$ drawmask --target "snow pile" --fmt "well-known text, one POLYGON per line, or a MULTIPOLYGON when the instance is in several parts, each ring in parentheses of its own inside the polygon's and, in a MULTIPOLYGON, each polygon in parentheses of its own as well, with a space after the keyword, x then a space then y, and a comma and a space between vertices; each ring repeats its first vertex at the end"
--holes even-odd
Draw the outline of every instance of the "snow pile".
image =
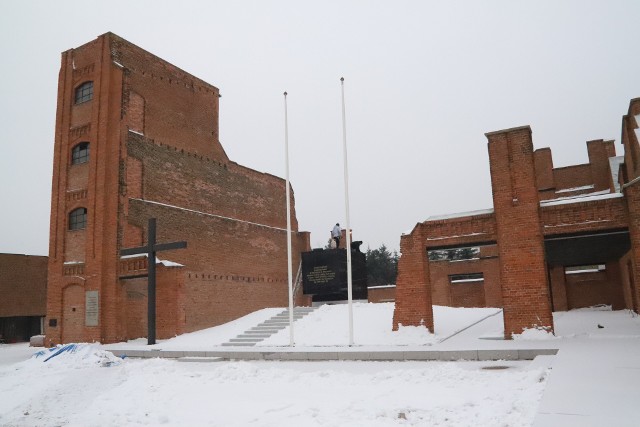
POLYGON ((534 327, 532 328, 523 328, 523 332, 520 334, 512 334, 512 338, 517 341, 518 340, 544 340, 555 339, 557 338, 548 328, 544 327, 534 327))
MULTIPOLYGON (((454 363, 317 362, 313 363, 279 362, 237 362, 218 364, 185 364, 163 360, 133 361, 119 368, 128 380, 105 390, 95 383, 90 387, 95 396, 90 404, 58 419, 74 425, 95 425, 99 413, 100 425, 142 425, 307 426, 391 426, 399 425, 490 426, 494 425, 529 426, 533 421, 537 407, 545 387, 546 369, 539 368, 531 369, 513 368, 500 371, 463 368, 454 363)), ((50 408, 56 416, 62 410, 50 408)))
MULTIPOLYGON (((371 303, 353 303, 353 329, 354 341, 356 345, 431 345, 437 340, 424 326, 403 326, 397 331, 392 331, 392 322, 394 303, 375 304, 371 303)), ((348 315, 348 307, 345 303, 337 305, 323 305, 310 314, 294 323, 294 340, 296 345, 305 346, 345 346, 349 344, 348 315)), ((289 344, 289 328, 287 327, 258 344, 262 346, 280 346, 289 344)))
POLYGON ((96 344, 66 344, 40 351, 34 354, 26 363, 34 364, 45 363, 59 368, 64 366, 69 367, 79 368, 95 366, 108 367, 118 365, 123 361, 108 351, 102 350, 100 345, 96 344))
POLYGON ((611 305, 601 305, 587 308, 576 309, 566 312, 555 312, 554 316, 555 334, 563 338, 631 338, 635 339, 640 338, 640 317, 632 311, 628 310, 624 310, 612 311, 611 305))

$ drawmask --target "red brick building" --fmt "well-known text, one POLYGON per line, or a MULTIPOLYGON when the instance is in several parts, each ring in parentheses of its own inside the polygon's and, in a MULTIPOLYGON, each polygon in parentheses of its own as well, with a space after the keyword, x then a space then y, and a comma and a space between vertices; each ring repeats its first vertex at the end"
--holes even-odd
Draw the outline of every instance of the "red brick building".
POLYGON ((17 254, 0 254, 0 302, 0 342, 28 341, 31 336, 42 333, 44 316, 46 312, 47 260, 46 256, 36 256, 17 254))
POLYGON ((487 133, 493 200, 493 209, 429 218, 401 237, 401 257, 399 261, 394 318, 394 326, 424 324, 433 331, 432 304, 468 307, 491 306, 504 308, 505 338, 531 327, 553 328, 552 312, 600 304, 610 304, 615 309, 630 308, 637 312, 640 304, 640 147, 638 138, 640 121, 640 98, 630 101, 629 113, 623 118, 622 133, 623 156, 617 157, 613 141, 596 140, 587 142, 589 163, 554 169, 550 148, 533 150, 532 133, 528 126, 487 133))
MULTIPOLYGON (((189 248, 160 254, 171 261, 158 264, 157 331, 159 339, 219 324, 261 308, 287 305, 286 217, 285 180, 250 169, 229 160, 218 138, 218 89, 109 32, 84 45, 63 53, 59 78, 53 174, 46 332, 47 344, 80 341, 110 342, 146 336, 146 279, 124 279, 120 277, 146 273, 146 257, 120 257, 119 249, 145 245, 147 219, 157 217, 159 242, 186 240, 189 248)), ((309 233, 299 232, 292 200, 294 267, 299 265, 300 251, 309 250, 309 233)))

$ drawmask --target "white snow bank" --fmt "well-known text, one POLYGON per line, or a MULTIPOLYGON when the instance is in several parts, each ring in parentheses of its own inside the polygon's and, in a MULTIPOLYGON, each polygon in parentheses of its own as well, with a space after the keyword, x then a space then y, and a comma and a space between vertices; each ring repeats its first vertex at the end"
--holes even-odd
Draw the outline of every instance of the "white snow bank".
MULTIPOLYGON (((400 326, 396 332, 392 330, 395 303, 353 303, 354 342, 355 346, 407 346, 411 345, 424 346, 432 345, 480 320, 497 313, 501 309, 491 308, 459 308, 439 306, 433 306, 435 335, 431 333, 423 326, 400 326)), ((294 323, 294 341, 296 346, 348 346, 348 306, 344 304, 322 306, 310 314, 294 323)), ((289 328, 287 327, 257 345, 262 346, 283 346, 289 344, 289 328)))
POLYGON ((535 327, 533 328, 525 328, 521 334, 512 334, 512 338, 517 341, 518 340, 541 340, 558 339, 552 332, 543 327, 535 327))
MULTIPOLYGON (((435 342, 434 336, 423 326, 412 326, 400 327, 398 331, 392 331, 393 303, 353 303, 354 343, 358 345, 429 345, 435 342)), ((305 346, 345 346, 349 344, 348 321, 348 306, 343 303, 338 305, 323 305, 310 314, 294 323, 294 341, 296 345, 305 346)), ((287 327, 257 345, 266 346, 276 346, 289 345, 289 328, 287 327)))
POLYGON ((54 347, 37 352, 28 360, 24 362, 26 366, 43 366, 45 365, 57 368, 66 367, 78 368, 92 366, 108 367, 120 364, 123 360, 106 351, 98 344, 67 344, 54 347))

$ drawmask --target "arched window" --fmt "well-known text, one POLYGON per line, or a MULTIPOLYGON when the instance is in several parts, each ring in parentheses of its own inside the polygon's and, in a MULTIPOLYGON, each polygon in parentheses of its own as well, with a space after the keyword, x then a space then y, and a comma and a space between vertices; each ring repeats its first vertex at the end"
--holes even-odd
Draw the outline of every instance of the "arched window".
POLYGON ((74 210, 69 214, 69 227, 68 225, 69 230, 80 230, 86 228, 87 218, 87 208, 78 208, 74 210))
POLYGON ((83 103, 91 100, 93 95, 93 81, 89 81, 83 83, 75 89, 75 104, 83 103))
POLYGON ((89 142, 82 142, 73 147, 71 161, 72 165, 80 164, 88 162, 89 158, 89 142))

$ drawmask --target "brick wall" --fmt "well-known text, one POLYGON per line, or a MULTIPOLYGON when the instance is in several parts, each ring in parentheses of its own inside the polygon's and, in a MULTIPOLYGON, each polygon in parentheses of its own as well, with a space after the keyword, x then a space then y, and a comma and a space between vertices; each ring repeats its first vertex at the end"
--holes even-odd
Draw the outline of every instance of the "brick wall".
POLYGON ((592 173, 592 169, 590 164, 583 164, 579 165, 575 165, 557 168, 553 169, 554 175, 554 180, 556 191, 559 190, 579 187, 587 185, 593 184, 592 173))
MULTIPOLYGON (((134 175, 127 173, 135 187, 141 186, 142 198, 149 200, 184 207, 190 209, 281 228, 286 228, 285 180, 271 175, 258 172, 231 162, 222 163, 168 146, 159 146, 141 136, 130 133, 127 150, 130 157, 141 162, 142 179, 139 184, 134 175)), ((297 222, 295 214, 295 199, 292 191, 292 229, 297 231, 297 222)), ((137 191, 131 197, 136 197, 137 191)))
POLYGON ((543 231, 545 236, 583 232, 625 228, 628 223, 628 216, 626 202, 621 196, 612 198, 567 204, 551 205, 542 207, 541 211, 543 226, 543 231))
POLYGON ((614 310, 619 310, 624 308, 624 300, 622 284, 619 275, 620 274, 617 262, 607 264, 607 269, 603 271, 577 274, 566 274, 566 290, 568 306, 569 309, 588 307, 600 304, 606 304, 611 305, 614 310))
POLYGON ((124 67, 124 88, 123 107, 124 121, 131 123, 130 128, 139 131, 152 138, 157 138, 159 142, 170 141, 172 145, 209 158, 224 161, 228 159, 218 139, 219 135, 218 126, 219 89, 195 77, 125 40, 113 34, 109 34, 113 60, 124 67))
POLYGON ((383 287, 372 287, 368 288, 368 302, 372 303, 376 303, 389 302, 395 301, 396 290, 396 286, 387 286, 383 287))
POLYGON ((0 254, 0 296, 0 317, 35 316, 45 316, 46 310, 47 257, 16 254, 0 254))
POLYGON ((502 307, 502 295, 500 277, 500 263, 498 257, 488 257, 475 260, 449 262, 445 260, 432 262, 429 263, 430 281, 432 289, 432 300, 435 305, 467 307, 477 307, 481 306, 496 307, 502 307), (469 274, 472 273, 482 273, 485 281, 479 286, 474 287, 470 285, 451 284, 449 276, 459 274, 469 274), (466 296, 470 292, 478 293, 473 300, 466 296), (482 305, 478 304, 481 298, 482 305))
POLYGON ((419 226, 426 237, 425 243, 427 247, 431 248, 435 247, 452 246, 460 244, 471 245, 478 242, 495 241, 496 237, 496 225, 493 213, 482 213, 468 216, 431 220, 426 221, 419 226))
POLYGON ((455 283, 451 284, 451 302, 450 306, 455 307, 486 307, 485 299, 484 282, 470 282, 468 283, 455 283))

